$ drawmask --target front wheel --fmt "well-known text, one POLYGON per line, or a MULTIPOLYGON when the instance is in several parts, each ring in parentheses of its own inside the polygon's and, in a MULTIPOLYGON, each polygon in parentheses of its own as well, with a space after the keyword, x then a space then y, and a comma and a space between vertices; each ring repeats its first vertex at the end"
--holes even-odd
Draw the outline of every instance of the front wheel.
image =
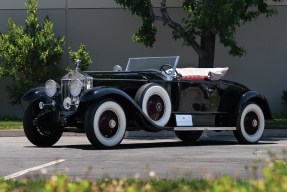
POLYGON ((29 141, 33 144, 40 147, 48 147, 53 145, 61 138, 63 131, 63 130, 62 126, 58 123, 54 122, 53 117, 54 119, 54 112, 43 113, 42 115, 39 114, 43 112, 39 109, 39 108, 36 102, 34 102, 29 105, 24 114, 23 124, 24 132, 29 141), (37 118, 37 122, 35 122, 36 117, 37 118))
POLYGON ((91 143, 93 145, 100 148, 111 148, 119 144, 122 140, 125 134, 126 130, 126 118, 125 113, 122 107, 116 102, 112 100, 108 99, 99 103, 95 103, 90 106, 86 113, 85 120, 85 129, 87 137, 91 143))
POLYGON ((261 108, 255 103, 248 103, 239 115, 238 117, 237 124, 237 128, 235 132, 234 130, 234 134, 239 143, 246 144, 250 144, 257 143, 261 137, 264 131, 265 125, 265 120, 264 115, 261 108))

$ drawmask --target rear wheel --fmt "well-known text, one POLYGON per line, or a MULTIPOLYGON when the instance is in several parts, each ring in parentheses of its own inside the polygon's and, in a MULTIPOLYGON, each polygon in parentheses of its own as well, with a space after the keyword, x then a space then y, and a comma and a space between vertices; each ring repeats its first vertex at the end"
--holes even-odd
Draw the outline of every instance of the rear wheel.
POLYGON ((24 131, 26 136, 31 143, 37 146, 42 147, 46 147, 54 145, 61 137, 63 132, 63 129, 59 123, 53 121, 55 113, 54 112, 44 113, 41 115, 39 114, 43 112, 39 109, 37 102, 34 102, 29 105, 24 114, 23 125, 24 131))
POLYGON ((85 121, 85 129, 87 137, 92 145, 102 148, 111 148, 119 144, 122 140, 125 134, 126 128, 126 118, 125 113, 121 106, 117 102, 113 100, 108 99, 99 103, 95 103, 91 105, 86 114, 85 121))
POLYGON ((264 115, 261 108, 255 103, 248 103, 244 108, 240 114, 239 114, 237 122, 237 127, 236 131, 234 131, 235 138, 240 142, 238 143, 248 144, 257 143, 261 137, 264 131, 265 125, 265 120, 264 115))
POLYGON ((202 135, 203 131, 176 131, 175 133, 177 137, 181 140, 186 143, 193 143, 197 141, 200 137, 202 135))

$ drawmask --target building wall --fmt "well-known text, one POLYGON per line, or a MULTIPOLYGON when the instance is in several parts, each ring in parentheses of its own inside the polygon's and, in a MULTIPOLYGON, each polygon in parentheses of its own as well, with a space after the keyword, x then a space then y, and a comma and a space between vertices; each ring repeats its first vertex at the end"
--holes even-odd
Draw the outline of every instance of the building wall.
MULTIPOLYGON (((198 60, 196 53, 189 47, 183 47, 181 41, 174 41, 171 36, 171 30, 158 22, 158 30, 157 41, 153 48, 147 48, 143 45, 135 43, 130 38, 136 31, 140 25, 140 21, 136 16, 132 16, 117 5, 111 0, 40 0, 39 5, 39 16, 42 20, 45 15, 49 15, 55 26, 55 34, 66 37, 67 45, 76 51, 81 42, 85 44, 93 59, 93 63, 89 70, 111 70, 113 65, 117 64, 125 66, 129 57, 160 56, 181 55, 180 66, 185 67, 189 66, 196 67, 198 60)), ((276 6, 279 12, 277 16, 270 18, 261 17, 251 23, 245 25, 238 30, 236 36, 239 45, 243 46, 247 51, 246 55, 240 58, 235 58, 228 55, 228 49, 225 48, 218 42, 216 46, 215 67, 231 67, 226 78, 227 79, 240 82, 252 89, 257 90, 267 97, 273 112, 285 112, 285 108, 282 104, 281 99, 282 91, 287 89, 287 84, 284 80, 287 66, 285 64, 287 48, 287 26, 286 22, 287 16, 287 8, 283 1, 280 6, 276 6)), ((26 17, 26 12, 24 4, 25 0, 0 0, 0 32, 5 32, 7 29, 7 22, 8 18, 12 18, 17 24, 23 24, 26 17)), ((16 115, 21 117, 23 114, 21 107, 8 105, 7 93, 1 90, 0 99, 0 116, 5 115, 16 115)), ((170 11, 170 15, 179 21, 183 15, 180 8, 180 1, 172 1, 170 11)), ((62 59, 62 66, 73 65, 66 53, 62 59)), ((5 79, 0 79, 0 90, 4 89, 9 80, 5 79)), ((155 0, 154 5, 159 5, 159 0, 155 0)))

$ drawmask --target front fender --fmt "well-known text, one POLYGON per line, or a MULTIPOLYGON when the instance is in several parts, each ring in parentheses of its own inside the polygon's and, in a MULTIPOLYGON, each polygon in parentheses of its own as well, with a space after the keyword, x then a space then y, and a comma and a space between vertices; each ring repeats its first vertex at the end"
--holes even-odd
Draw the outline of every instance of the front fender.
POLYGON ((81 103, 90 102, 88 101, 96 100, 109 95, 119 95, 128 98, 130 98, 126 93, 118 89, 110 87, 96 87, 92 89, 91 89, 86 92, 81 96, 80 101, 81 103))
POLYGON ((130 96, 123 91, 119 89, 111 87, 95 87, 95 88, 88 90, 85 94, 81 96, 80 101, 80 106, 78 107, 81 107, 81 105, 85 105, 87 103, 95 101, 99 101, 104 99, 106 98, 110 98, 118 101, 123 105, 124 105, 134 111, 141 111, 140 107, 137 104, 130 96))
POLYGON ((270 107, 265 97, 259 94, 259 92, 255 91, 247 91, 241 98, 238 107, 238 114, 240 113, 247 104, 249 102, 254 102, 258 104, 261 108, 264 114, 265 118, 266 119, 270 120, 272 119, 272 115, 271 112, 270 107))
POLYGON ((126 112, 135 116, 135 118, 139 118, 139 116, 149 125, 149 130, 147 131, 154 131, 154 132, 162 130, 164 128, 157 125, 152 121, 150 119, 142 110, 136 102, 127 94, 123 91, 119 89, 111 87, 97 87, 87 91, 84 95, 81 96, 80 101, 79 110, 86 111, 87 104, 94 101, 99 101, 104 99, 109 98, 113 99, 117 101, 121 104, 125 111, 126 112), (140 115, 136 115, 136 114, 140 114, 140 115))
POLYGON ((22 102, 28 102, 38 100, 49 100, 48 96, 46 95, 45 88, 43 87, 36 87, 38 88, 34 88, 30 90, 23 95, 21 99, 22 102))

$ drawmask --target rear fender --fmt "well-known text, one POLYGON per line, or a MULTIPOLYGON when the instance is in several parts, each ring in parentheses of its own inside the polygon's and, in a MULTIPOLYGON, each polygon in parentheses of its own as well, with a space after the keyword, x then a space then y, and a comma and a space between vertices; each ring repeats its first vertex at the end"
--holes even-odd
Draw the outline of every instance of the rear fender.
POLYGON ((271 112, 270 107, 265 97, 261 95, 256 91, 249 91, 245 93, 240 100, 238 107, 237 113, 240 114, 240 113, 249 102, 253 102, 259 105, 264 113, 265 119, 270 120, 272 120, 272 116, 271 112))
POLYGON ((158 126, 153 122, 149 119, 136 102, 127 94, 121 90, 116 88, 108 87, 97 87, 87 91, 84 95, 81 96, 78 112, 84 114, 87 109, 87 108, 91 102, 98 102, 107 98, 110 98, 114 100, 119 102, 122 106, 127 115, 131 116, 135 118, 139 118, 139 116, 149 125, 151 125, 148 127, 152 127, 150 131, 159 131, 163 129, 163 127, 158 126))

